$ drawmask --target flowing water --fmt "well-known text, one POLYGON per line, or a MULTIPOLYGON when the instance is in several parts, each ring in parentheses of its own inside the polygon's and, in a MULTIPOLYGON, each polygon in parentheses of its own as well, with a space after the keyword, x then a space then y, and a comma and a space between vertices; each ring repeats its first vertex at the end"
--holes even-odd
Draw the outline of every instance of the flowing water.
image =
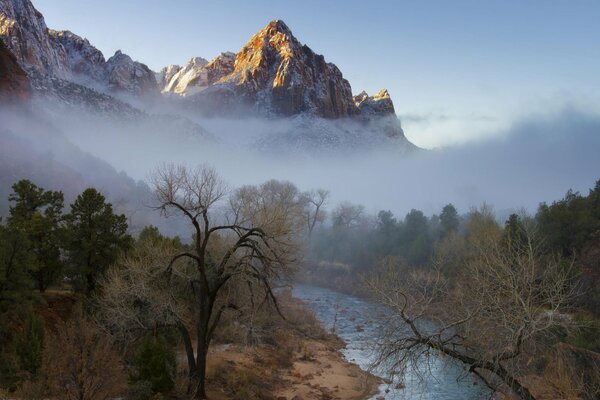
MULTIPOLYGON (((294 297, 303 300, 328 330, 335 328, 335 333, 347 343, 347 347, 343 350, 346 359, 357 364, 364 369, 368 368, 373 359, 374 350, 372 346, 381 327, 378 321, 383 314, 389 311, 382 306, 348 295, 322 288, 305 285, 295 285, 293 292, 294 297)), ((491 398, 489 390, 474 376, 466 374, 461 365, 445 358, 437 357, 424 364, 418 370, 410 369, 402 379, 403 388, 395 388, 400 381, 398 377, 391 383, 381 385, 379 394, 375 395, 373 399, 381 398, 403 400, 421 399, 426 400, 482 400, 491 398)), ((376 375, 384 376, 383 371, 374 371, 376 375)))

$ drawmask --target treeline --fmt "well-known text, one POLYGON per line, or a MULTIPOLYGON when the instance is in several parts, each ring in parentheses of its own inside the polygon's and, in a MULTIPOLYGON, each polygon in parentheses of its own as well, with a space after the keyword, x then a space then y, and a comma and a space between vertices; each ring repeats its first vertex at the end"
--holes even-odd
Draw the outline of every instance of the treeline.
MULTIPOLYGON (((471 237, 485 234, 478 231, 482 224, 488 224, 488 231, 496 231, 503 235, 521 231, 527 224, 527 229, 533 232, 546 255, 555 255, 574 260, 578 275, 581 294, 578 299, 580 307, 596 315, 600 316, 600 180, 586 195, 570 191, 561 199, 550 204, 541 203, 535 215, 513 214, 503 223, 498 222, 492 209, 485 205, 461 215, 452 204, 446 205, 439 213, 428 217, 422 211, 413 209, 402 218, 397 218, 392 212, 383 210, 375 216, 368 215, 363 206, 346 203, 340 204, 329 213, 329 223, 321 225, 312 235, 309 260, 313 263, 323 262, 351 267, 354 278, 378 265, 385 257, 396 257, 403 263, 415 268, 432 268, 443 256, 460 260, 460 253, 467 250, 465 243, 471 237)), ((445 260, 447 273, 456 273, 461 265, 451 265, 450 261, 445 260)))
POLYGON ((374 367, 394 366, 389 375, 402 375, 406 368, 422 364, 429 354, 440 352, 460 363, 493 391, 509 391, 523 399, 541 398, 541 388, 527 382, 524 376, 534 376, 553 390, 552 398, 574 397, 596 399, 600 393, 599 357, 592 352, 600 352, 600 181, 585 195, 568 191, 564 198, 549 204, 542 203, 534 215, 512 213, 505 221, 499 221, 491 208, 485 205, 461 215, 452 204, 445 205, 438 215, 428 216, 415 208, 400 219, 387 210, 370 216, 361 205, 342 203, 329 212, 328 222, 315 229, 311 235, 310 256, 299 278, 311 283, 360 294, 385 305, 394 315, 380 329, 374 367))

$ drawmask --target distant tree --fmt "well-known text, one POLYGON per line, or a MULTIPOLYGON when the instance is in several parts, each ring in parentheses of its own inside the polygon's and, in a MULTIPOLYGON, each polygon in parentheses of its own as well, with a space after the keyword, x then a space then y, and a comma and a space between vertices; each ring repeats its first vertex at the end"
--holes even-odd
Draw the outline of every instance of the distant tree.
POLYGON ((484 203, 480 208, 471 210, 466 219, 466 239, 472 248, 478 248, 488 246, 492 243, 496 243, 502 237, 502 228, 495 219, 495 215, 491 206, 484 203))
POLYGON ((392 212, 388 210, 388 211, 381 210, 377 215, 377 227, 372 245, 373 250, 377 252, 379 256, 392 254, 397 250, 398 242, 398 223, 392 212))
POLYGON ((526 229, 521 217, 519 215, 512 213, 509 217, 505 224, 503 235, 503 242, 507 247, 514 246, 522 248, 528 244, 527 238, 527 234, 526 229))
POLYGON ((172 238, 162 235, 157 227, 152 225, 150 225, 143 228, 138 237, 138 241, 143 242, 156 242, 165 241, 170 243, 176 248, 184 248, 180 238, 177 236, 172 238))
POLYGON ((457 210, 452 204, 448 204, 444 206, 440 215, 440 222, 439 226, 441 239, 447 235, 451 232, 457 231, 459 226, 459 220, 457 210))
POLYGON ((323 189, 319 189, 303 193, 301 199, 301 200, 305 205, 305 216, 309 237, 312 236, 313 231, 317 223, 321 223, 325 220, 326 214, 324 207, 326 205, 329 195, 329 191, 323 189))
POLYGON ((427 262, 432 253, 432 239, 429 233, 428 220, 421 211, 413 209, 406 215, 402 229, 401 239, 403 243, 403 254, 408 262, 412 264, 422 265, 427 262))
POLYGON ((600 228, 600 180, 587 197, 569 190, 564 198, 549 205, 542 203, 539 208, 536 217, 541 232, 545 239, 548 249, 559 251, 565 256, 571 256, 579 252, 589 241, 600 228))
POLYGON ((393 235, 397 227, 397 222, 392 212, 388 210, 388 211, 381 210, 377 215, 377 222, 378 228, 383 234, 388 235, 393 235))
POLYGON ((343 228, 350 228, 358 225, 363 217, 364 211, 364 206, 352 204, 347 202, 342 202, 332 211, 331 220, 332 218, 333 227, 338 229, 343 228))
POLYGON ((119 253, 131 245, 132 239, 127 233, 127 223, 125 215, 115 215, 111 204, 106 202, 105 197, 94 188, 89 188, 82 192, 71 205, 71 212, 65 216, 66 226, 66 245, 71 275, 76 289, 84 291, 89 294, 95 290, 98 277, 102 275, 109 265, 115 262, 119 253))
POLYGON ((17 259, 27 259, 28 265, 27 270, 40 292, 44 292, 49 285, 55 282, 62 272, 62 263, 60 257, 61 237, 60 233, 62 217, 63 199, 63 193, 54 191, 46 191, 27 180, 22 180, 13 185, 13 192, 9 197, 9 201, 15 202, 10 208, 7 223, 7 230, 12 234, 18 235, 20 243, 12 242, 13 247, 9 251, 9 265, 17 259))

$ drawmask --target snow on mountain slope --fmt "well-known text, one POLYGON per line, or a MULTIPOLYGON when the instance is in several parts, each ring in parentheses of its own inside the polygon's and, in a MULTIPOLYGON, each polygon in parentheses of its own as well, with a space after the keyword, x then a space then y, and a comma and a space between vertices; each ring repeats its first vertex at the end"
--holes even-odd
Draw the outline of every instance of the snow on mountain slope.
POLYGON ((261 118, 287 121, 283 129, 277 122, 259 134, 247 134, 255 139, 250 147, 264 149, 286 149, 293 152, 320 149, 332 151, 336 148, 359 150, 376 145, 413 149, 413 145, 406 139, 389 93, 384 89, 372 97, 363 92, 353 97, 351 86, 337 67, 299 41, 283 21, 275 20, 256 33, 238 53, 224 52, 210 61, 196 56, 183 66, 172 65, 156 73, 120 51, 108 59, 86 39, 68 31, 48 30, 43 17, 28 0, 0 0, 0 34, 20 64, 31 77, 34 101, 42 107, 49 105, 51 110, 78 110, 133 121, 172 121, 177 127, 171 130, 178 133, 182 128, 191 135, 220 141, 218 130, 211 136, 201 125, 201 118, 261 118))
POLYGON ((158 94, 158 87, 154 74, 146 65, 134 61, 128 56, 119 51, 106 62, 101 52, 89 43, 89 41, 69 31, 49 30, 42 15, 29 0, 0 0, 0 35, 21 66, 34 69, 39 73, 63 79, 72 80, 92 87, 101 91, 111 91, 139 96, 158 94))
POLYGON ((229 52, 219 54, 219 55, 209 62, 201 57, 192 58, 184 67, 172 66, 167 67, 161 71, 164 77, 162 93, 173 93, 185 96, 197 93, 205 89, 233 71, 236 54, 229 52))

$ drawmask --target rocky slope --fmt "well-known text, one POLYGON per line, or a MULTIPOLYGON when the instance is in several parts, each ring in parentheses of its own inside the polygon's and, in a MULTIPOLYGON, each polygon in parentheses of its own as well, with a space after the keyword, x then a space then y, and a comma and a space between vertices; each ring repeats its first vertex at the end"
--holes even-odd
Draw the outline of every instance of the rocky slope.
POLYGON ((31 97, 31 87, 29 79, 25 71, 19 65, 16 58, 5 45, 0 38, 0 104, 13 103, 25 101, 31 97))
POLYGON ((190 99, 193 103, 206 107, 215 104, 219 110, 224 104, 236 109, 243 108, 269 116, 287 117, 303 113, 325 118, 337 118, 353 116, 359 112, 353 101, 350 84, 335 65, 326 62, 323 56, 315 53, 307 46, 300 43, 283 21, 277 20, 270 23, 256 34, 249 41, 236 55, 233 71, 219 80, 213 85, 190 99))
POLYGON ((354 102, 359 111, 359 114, 364 117, 395 115, 395 111, 393 103, 387 90, 383 89, 374 96, 370 96, 364 91, 353 97, 354 102))
POLYGON ((105 69, 105 80, 108 85, 109 90, 117 92, 124 92, 139 96, 158 94, 158 87, 154 73, 144 64, 134 61, 127 55, 118 50, 104 65, 105 69))
POLYGON ((50 74, 60 77, 67 77, 69 73, 67 65, 67 59, 63 48, 54 46, 43 17, 28 0, 0 0, 0 35, 9 49, 15 56, 21 66, 31 66, 46 74, 50 74))
POLYGON ((104 66, 106 62, 104 56, 100 51, 90 44, 88 40, 80 37, 69 31, 65 31, 47 30, 54 48, 64 50, 66 54, 67 66, 71 77, 78 78, 99 83, 103 81, 105 76, 104 66))
POLYGON ((69 31, 48 30, 42 15, 29 0, 0 0, 0 36, 22 67, 35 69, 39 73, 46 76, 76 81, 102 91, 124 93, 140 96, 158 93, 158 87, 153 72, 145 65, 134 61, 128 56, 119 51, 106 62, 101 52, 89 43, 89 41, 69 31))

